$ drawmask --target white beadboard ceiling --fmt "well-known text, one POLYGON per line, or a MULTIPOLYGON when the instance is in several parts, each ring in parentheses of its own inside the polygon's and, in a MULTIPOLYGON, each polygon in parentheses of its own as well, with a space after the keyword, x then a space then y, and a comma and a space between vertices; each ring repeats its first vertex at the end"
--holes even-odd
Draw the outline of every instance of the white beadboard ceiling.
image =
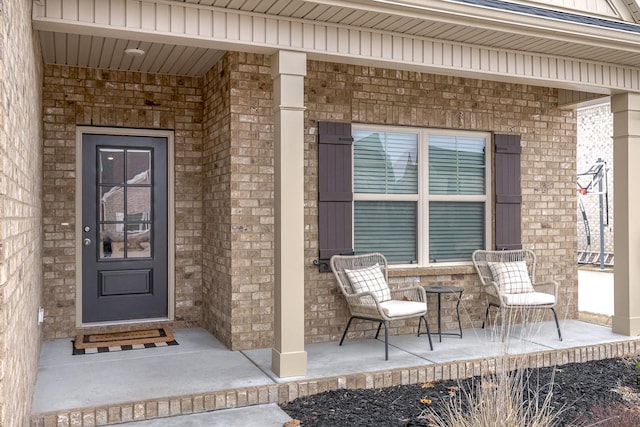
MULTIPOLYGON (((329 0, 325 2, 297 0, 174 0, 163 2, 181 4, 188 3, 261 14, 366 28, 448 41, 512 50, 575 58, 586 58, 590 61, 638 67, 640 63, 640 53, 629 51, 628 47, 618 49, 608 46, 582 42, 578 39, 573 41, 556 40, 548 36, 538 36, 534 28, 510 32, 503 25, 501 30, 487 26, 471 25, 463 19, 456 22, 424 13, 419 15, 404 13, 391 14, 363 7, 358 9, 358 0, 351 3, 329 0), (343 7, 347 3, 352 7, 343 7)), ((214 48, 196 47, 93 36, 51 31, 40 31, 44 63, 134 71, 196 76, 204 73, 219 59, 223 52, 214 48), (124 49, 132 47, 146 50, 145 56, 135 58, 124 55, 124 49)), ((63 6, 63 0, 46 0, 47 7, 63 6)))
POLYGON ((40 36, 43 55, 43 61, 47 64, 54 64, 129 71, 191 76, 200 76, 210 69, 222 55, 224 51, 199 47, 183 46, 149 42, 72 34, 41 31, 40 36), (144 56, 134 57, 125 54, 124 49, 133 48, 141 49, 146 52, 144 56))

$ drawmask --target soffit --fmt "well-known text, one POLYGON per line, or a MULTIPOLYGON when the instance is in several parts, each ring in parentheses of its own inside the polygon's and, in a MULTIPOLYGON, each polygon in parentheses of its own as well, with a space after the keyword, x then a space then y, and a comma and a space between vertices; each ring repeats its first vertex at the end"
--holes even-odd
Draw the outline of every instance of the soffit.
POLYGON ((145 41, 63 33, 59 32, 41 31, 40 36, 44 63, 116 70, 190 76, 200 76, 207 72, 218 60, 223 55, 224 51, 200 47, 186 46, 145 41), (123 52, 129 48, 141 49, 146 52, 143 56, 135 57, 127 55, 123 52))
MULTIPOLYGON (((174 3, 242 11, 260 15, 298 19, 302 22, 323 22, 348 27, 367 28, 386 32, 522 52, 537 53, 561 57, 585 59, 591 62, 640 67, 640 27, 628 22, 586 17, 584 22, 570 22, 563 19, 563 15, 537 16, 525 13, 520 10, 505 10, 492 6, 506 2, 498 0, 407 0, 399 1, 357 0, 350 1, 254 0, 159 0, 170 7, 174 3), (602 27, 599 23, 630 26, 617 28, 602 27)), ((142 42, 132 39, 120 39, 68 33, 62 27, 60 31, 41 31, 44 61, 49 63, 175 74, 200 75, 214 63, 221 54, 219 50, 148 42, 143 46, 148 54, 141 58, 125 58, 121 51, 127 47, 138 47, 142 42)), ((46 0, 46 7, 64 7, 64 0, 46 0)), ((122 2, 126 0, 109 0, 122 2)))

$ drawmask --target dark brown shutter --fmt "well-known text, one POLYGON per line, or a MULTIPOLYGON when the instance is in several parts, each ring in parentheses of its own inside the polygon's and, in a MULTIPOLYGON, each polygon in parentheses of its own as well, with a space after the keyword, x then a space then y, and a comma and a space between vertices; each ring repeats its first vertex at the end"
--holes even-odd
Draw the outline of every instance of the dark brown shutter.
POLYGON ((333 255, 353 253, 352 232, 352 203, 353 199, 352 186, 352 149, 351 123, 323 122, 318 122, 318 179, 319 199, 318 208, 319 222, 318 226, 319 240, 319 259, 320 271, 329 271, 327 262, 333 255))
POLYGON ((520 166, 521 154, 520 135, 503 135, 495 134, 495 209, 496 220, 495 237, 495 246, 497 250, 522 249, 521 237, 521 206, 522 202, 521 185, 521 170, 520 166))

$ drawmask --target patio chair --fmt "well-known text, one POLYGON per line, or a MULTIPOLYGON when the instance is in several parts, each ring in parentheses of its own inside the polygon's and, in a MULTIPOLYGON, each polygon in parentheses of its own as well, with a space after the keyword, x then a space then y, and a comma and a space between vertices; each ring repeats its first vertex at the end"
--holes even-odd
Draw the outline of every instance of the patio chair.
POLYGON ((346 326, 339 345, 342 345, 353 319, 367 320, 379 323, 375 338, 378 338, 381 327, 384 326, 385 342, 385 360, 388 360, 388 325, 390 320, 400 320, 419 317, 418 332, 419 337, 422 321, 424 321, 429 341, 430 349, 434 350, 426 317, 427 312, 426 295, 425 290, 420 286, 410 285, 392 289, 388 286, 387 259, 380 253, 344 256, 335 254, 330 261, 331 269, 337 279, 339 288, 345 297, 351 316, 346 326))
POLYGON ((559 339, 562 341, 561 332, 555 307, 558 293, 558 283, 554 281, 539 283, 535 282, 536 256, 532 250, 510 250, 498 251, 476 250, 472 255, 473 263, 482 283, 488 302, 482 326, 484 328, 489 314, 489 310, 492 306, 500 309, 504 323, 506 311, 513 309, 523 309, 525 325, 528 317, 528 309, 550 309, 554 316, 559 339))

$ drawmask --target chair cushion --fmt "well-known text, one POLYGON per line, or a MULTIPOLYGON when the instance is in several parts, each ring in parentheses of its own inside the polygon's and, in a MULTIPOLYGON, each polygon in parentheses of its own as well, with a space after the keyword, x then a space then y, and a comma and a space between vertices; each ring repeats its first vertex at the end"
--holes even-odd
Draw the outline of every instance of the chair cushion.
POLYGON ((357 293, 368 292, 372 292, 379 302, 390 300, 391 298, 390 292, 386 281, 379 264, 377 262, 375 265, 361 269, 353 270, 345 269, 345 272, 348 277, 354 292, 357 293))
POLYGON ((522 293, 535 292, 531 282, 525 261, 515 261, 513 262, 490 262, 488 265, 492 273, 494 280, 497 284, 502 294, 517 294, 522 293))
POLYGON ((380 304, 380 305, 384 312, 388 317, 392 317, 413 316, 426 313, 427 308, 425 303, 421 302, 397 300, 389 300, 380 304))
POLYGON ((518 293, 514 293, 502 295, 506 304, 510 305, 523 306, 548 305, 556 303, 554 295, 540 292, 534 292, 518 293))

